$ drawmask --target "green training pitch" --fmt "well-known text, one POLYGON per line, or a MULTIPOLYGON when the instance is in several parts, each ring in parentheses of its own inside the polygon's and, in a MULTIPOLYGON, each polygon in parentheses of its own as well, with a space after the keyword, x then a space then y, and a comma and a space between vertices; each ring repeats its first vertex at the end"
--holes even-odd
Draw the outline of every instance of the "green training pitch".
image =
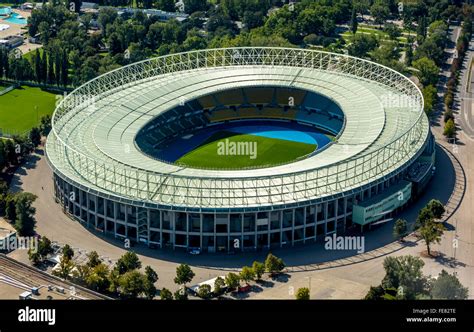
POLYGON ((213 135, 197 148, 178 159, 175 164, 190 167, 212 169, 239 169, 268 167, 280 164, 291 162, 303 157, 312 152, 318 147, 314 144, 310 144, 246 134, 240 134, 222 131, 213 135))
POLYGON ((22 133, 28 131, 33 127, 38 125, 42 116, 48 114, 52 114, 54 110, 56 101, 55 94, 41 90, 40 88, 30 87, 23 86, 0 96, 0 129, 5 133, 22 133))

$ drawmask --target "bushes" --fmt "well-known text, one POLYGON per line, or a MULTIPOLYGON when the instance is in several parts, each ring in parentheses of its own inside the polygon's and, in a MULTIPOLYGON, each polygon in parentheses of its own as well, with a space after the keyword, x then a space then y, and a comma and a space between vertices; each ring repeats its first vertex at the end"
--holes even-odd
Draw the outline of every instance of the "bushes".
POLYGON ((454 114, 452 110, 450 109, 449 109, 445 111, 444 116, 444 121, 445 123, 450 120, 453 120, 454 122, 454 114))
POLYGON ((445 124, 443 134, 448 138, 454 138, 456 133, 456 128, 452 109, 454 104, 454 97, 459 78, 458 75, 460 70, 471 38, 472 30, 472 23, 468 13, 466 14, 464 20, 462 29, 456 46, 454 58, 450 68, 450 76, 446 84, 447 88, 444 98, 444 104, 445 108, 444 117, 445 124))
POLYGON ((272 275, 274 275, 280 273, 285 267, 285 265, 282 259, 275 256, 270 253, 269 253, 265 261, 265 267, 267 271, 268 272, 272 275))
POLYGON ((444 99, 445 109, 448 110, 452 108, 453 106, 454 101, 454 97, 453 90, 455 89, 449 89, 449 87, 444 97, 444 99))
POLYGON ((429 116, 432 114, 433 108, 436 102, 437 96, 437 92, 436 87, 432 85, 427 85, 429 86, 424 87, 422 91, 425 103, 424 106, 425 113, 429 116))
POLYGON ((295 296, 297 300, 309 300, 310 298, 310 291, 308 288, 304 287, 298 289, 295 296))
POLYGON ((455 136, 456 129, 455 126, 453 119, 449 119, 445 124, 443 134, 445 136, 448 138, 454 138, 455 136))

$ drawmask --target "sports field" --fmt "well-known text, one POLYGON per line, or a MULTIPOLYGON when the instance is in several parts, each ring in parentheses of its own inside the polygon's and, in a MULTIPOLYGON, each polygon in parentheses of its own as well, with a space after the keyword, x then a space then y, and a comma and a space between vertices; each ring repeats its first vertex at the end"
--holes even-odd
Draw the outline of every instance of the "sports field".
POLYGON ((44 91, 39 88, 23 86, 0 96, 0 129, 5 133, 22 133, 27 131, 38 124, 42 116, 48 114, 52 114, 54 110, 56 101, 55 94, 44 91))
POLYGON ((203 168, 228 169, 239 169, 270 166, 290 162, 313 152, 317 148, 317 144, 312 144, 304 143, 292 140, 274 138, 266 136, 239 133, 227 131, 220 131, 215 133, 202 144, 198 147, 180 158, 176 162, 177 164, 190 167, 203 168))

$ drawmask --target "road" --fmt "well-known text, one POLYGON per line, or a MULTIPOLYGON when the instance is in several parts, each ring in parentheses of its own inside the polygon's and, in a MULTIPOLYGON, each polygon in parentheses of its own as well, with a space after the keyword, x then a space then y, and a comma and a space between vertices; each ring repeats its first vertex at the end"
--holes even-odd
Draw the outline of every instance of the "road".
POLYGON ((464 133, 470 140, 474 140, 474 115, 473 111, 474 97, 473 85, 474 81, 474 66, 472 66, 472 62, 474 55, 473 49, 474 47, 474 41, 470 40, 469 49, 466 53, 466 56, 463 63, 463 68, 460 77, 460 88, 457 94, 458 100, 460 103, 460 113, 456 120, 461 127, 464 133))
MULTIPOLYGON (((462 283, 470 288, 470 297, 473 298, 474 282, 474 220, 473 216, 474 210, 471 203, 474 199, 474 192, 472 185, 474 178, 474 140, 471 139, 472 135, 472 116, 467 122, 459 121, 464 118, 464 106, 456 102, 453 110, 460 126, 456 140, 448 143, 442 134, 444 122, 441 116, 438 116, 432 128, 432 130, 438 142, 446 147, 459 161, 466 177, 466 186, 463 192, 462 203, 449 222, 451 229, 444 235, 440 245, 436 246, 435 249, 441 252, 444 258, 449 260, 447 261, 445 267, 448 271, 457 273, 462 283)), ((444 85, 440 87, 439 91, 445 91, 445 84, 450 75, 449 71, 449 67, 452 62, 456 43, 460 33, 460 27, 455 27, 450 29, 451 37, 451 43, 445 51, 450 55, 446 61, 446 64, 440 74, 440 83, 444 85)), ((465 91, 468 74, 467 65, 472 58, 473 54, 472 50, 473 44, 471 41, 463 67, 461 74, 461 83, 460 91, 465 91)), ((443 98, 440 98, 437 112, 441 115, 443 108, 443 98)), ((438 271, 437 266, 432 266, 430 270, 431 275, 438 271)), ((465 102, 471 103, 471 99, 465 102)))

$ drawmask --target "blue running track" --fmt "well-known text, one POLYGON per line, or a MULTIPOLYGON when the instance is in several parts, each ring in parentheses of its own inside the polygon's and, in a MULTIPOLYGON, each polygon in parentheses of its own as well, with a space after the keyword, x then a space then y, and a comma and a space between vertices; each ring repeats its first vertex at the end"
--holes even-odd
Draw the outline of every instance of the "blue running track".
POLYGON ((227 123, 207 127, 195 132, 190 133, 172 141, 164 149, 157 151, 154 155, 158 158, 170 162, 174 162, 198 147, 214 134, 220 131, 228 131, 238 133, 291 141, 309 144, 313 144, 318 146, 318 150, 332 141, 329 138, 313 127, 292 123, 277 121, 264 121, 247 120, 227 123))

